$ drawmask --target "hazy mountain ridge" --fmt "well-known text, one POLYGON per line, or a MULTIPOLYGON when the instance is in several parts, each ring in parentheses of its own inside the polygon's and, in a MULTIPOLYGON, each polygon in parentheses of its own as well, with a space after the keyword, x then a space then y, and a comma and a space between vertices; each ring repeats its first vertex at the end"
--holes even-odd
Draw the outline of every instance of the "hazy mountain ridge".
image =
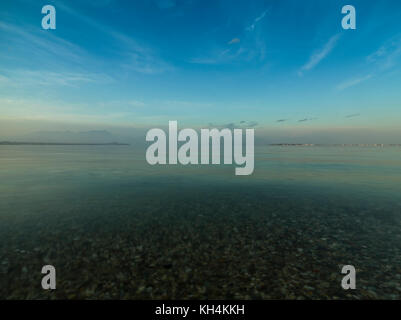
POLYGON ((90 131, 81 131, 77 132, 71 131, 37 131, 30 134, 19 136, 14 139, 18 142, 21 141, 37 142, 42 143, 46 142, 55 143, 108 143, 119 142, 119 137, 114 135, 106 130, 92 130, 90 131))

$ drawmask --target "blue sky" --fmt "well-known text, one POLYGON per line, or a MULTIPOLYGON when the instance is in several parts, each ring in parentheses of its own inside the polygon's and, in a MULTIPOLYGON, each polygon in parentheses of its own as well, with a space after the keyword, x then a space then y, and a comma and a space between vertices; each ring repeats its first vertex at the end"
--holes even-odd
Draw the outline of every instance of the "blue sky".
POLYGON ((167 124, 167 120, 179 120, 179 125, 206 126, 211 123, 218 125, 247 123, 260 128, 283 130, 310 129, 321 131, 348 128, 360 128, 376 130, 394 130, 394 135, 399 134, 401 114, 401 4, 398 0, 376 1, 297 1, 156 0, 126 1, 109 0, 51 1, 6 0, 0 3, 0 118, 10 123, 14 121, 30 121, 76 123, 96 125, 143 126, 167 124), (357 30, 343 30, 341 26, 341 7, 350 3, 356 7, 357 30), (41 25, 41 9, 47 3, 56 7, 57 30, 42 30, 41 25))

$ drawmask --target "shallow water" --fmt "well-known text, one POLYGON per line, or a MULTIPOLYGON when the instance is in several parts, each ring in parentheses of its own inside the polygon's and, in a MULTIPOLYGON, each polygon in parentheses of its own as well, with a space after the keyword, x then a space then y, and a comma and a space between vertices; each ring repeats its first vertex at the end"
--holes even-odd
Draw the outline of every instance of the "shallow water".
POLYGON ((235 176, 233 165, 209 166, 151 166, 146 163, 144 150, 126 146, 0 146, 0 298, 68 298, 131 299, 174 298, 223 299, 227 298, 250 299, 378 299, 382 298, 399 299, 401 293, 401 147, 317 147, 275 146, 257 147, 255 155, 255 170, 252 176, 235 176), (41 267, 46 264, 55 265, 57 272, 57 290, 49 293, 41 289, 41 267), (357 289, 345 291, 341 287, 341 267, 346 264, 354 265, 357 271, 357 289))

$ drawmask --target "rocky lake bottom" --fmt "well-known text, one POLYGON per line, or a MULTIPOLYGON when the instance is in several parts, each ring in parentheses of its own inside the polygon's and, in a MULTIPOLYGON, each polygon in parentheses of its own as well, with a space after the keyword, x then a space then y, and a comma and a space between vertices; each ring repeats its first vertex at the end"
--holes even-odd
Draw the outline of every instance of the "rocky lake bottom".
POLYGON ((239 183, 228 186, 223 183, 192 184, 178 181, 174 184, 146 182, 138 185, 119 184, 93 188, 89 191, 80 190, 35 198, 34 206, 16 203, 17 194, 2 203, 3 209, 13 205, 13 211, 7 214, 2 210, 0 229, 0 299, 401 299, 401 227, 400 202, 376 198, 370 194, 343 192, 316 187, 299 187, 261 183, 249 185, 239 183), (49 292, 41 288, 42 266, 47 264, 54 265, 57 273, 57 289, 49 292), (349 264, 356 267, 356 290, 344 290, 341 286, 341 267, 349 264))

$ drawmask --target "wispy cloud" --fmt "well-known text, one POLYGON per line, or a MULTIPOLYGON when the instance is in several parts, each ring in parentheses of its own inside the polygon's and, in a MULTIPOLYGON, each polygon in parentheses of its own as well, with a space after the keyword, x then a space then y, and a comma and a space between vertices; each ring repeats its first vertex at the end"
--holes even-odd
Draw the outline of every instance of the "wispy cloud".
POLYGON ((219 63, 219 60, 214 58, 204 58, 198 57, 200 58, 193 58, 189 60, 190 63, 197 64, 202 64, 211 65, 219 63))
POLYGON ((297 121, 300 122, 304 122, 314 120, 318 118, 304 118, 297 121))
POLYGON ((397 35, 387 41, 374 52, 366 58, 367 63, 375 64, 381 71, 386 70, 391 68, 396 65, 397 61, 401 56, 401 36, 397 35))
POLYGON ((244 62, 257 61, 262 62, 265 57, 266 50, 264 42, 256 40, 254 40, 251 45, 245 46, 238 46, 226 48, 221 48, 219 52, 215 52, 209 56, 203 57, 199 57, 193 58, 189 60, 190 63, 214 65, 215 64, 225 64, 239 62, 244 62))
POLYGON ((110 101, 103 101, 96 104, 96 106, 110 108, 122 108, 126 107, 130 109, 133 108, 140 108, 145 106, 147 105, 143 102, 138 100, 114 100, 110 101))
POLYGON ((240 39, 238 38, 234 38, 227 43, 229 44, 233 44, 240 43, 240 39))
POLYGON ((266 16, 269 10, 264 10, 258 17, 254 19, 252 24, 244 29, 241 34, 222 45, 219 46, 218 49, 214 48, 213 52, 207 55, 193 58, 189 60, 190 63, 210 65, 235 63, 238 62, 243 62, 247 63, 253 61, 263 62, 266 54, 266 46, 264 37, 251 31, 253 31, 258 23, 266 16))
POLYGON ((102 71, 97 72, 93 72, 97 63, 96 58, 79 46, 48 32, 44 38, 43 31, 30 25, 18 26, 3 22, 0 22, 0 30, 4 35, 5 41, 0 44, 1 48, 6 48, 6 50, 0 50, 0 56, 2 63, 0 68, 1 82, 6 85, 14 87, 33 86, 73 86, 80 85, 84 83, 108 83, 114 81, 112 77, 106 74, 102 71), (18 64, 18 68, 10 67, 18 64))
MULTIPOLYGON (((92 54, 76 44, 59 37, 47 31, 45 38, 43 35, 43 30, 28 24, 24 25, 17 25, 0 21, 0 32, 7 36, 4 40, 1 46, 7 46, 8 50, 0 49, 0 57, 3 61, 7 60, 14 61, 18 59, 22 61, 20 65, 26 64, 26 52, 30 53, 30 61, 36 61, 35 65, 42 66, 44 70, 75 70, 80 69, 81 71, 91 69, 95 69, 98 63, 103 64, 98 54, 92 54)), ((103 35, 105 41, 110 42, 115 49, 114 54, 118 57, 114 60, 109 60, 118 68, 146 74, 156 74, 171 70, 174 68, 161 58, 153 49, 146 45, 140 44, 131 37, 108 26, 100 23, 86 15, 84 15, 60 2, 57 5, 58 10, 63 11, 103 35)))
POLYGON ((369 75, 362 77, 357 78, 348 80, 341 83, 337 86, 337 90, 339 90, 341 91, 346 89, 357 85, 372 78, 372 75, 369 74, 369 75))
POLYGON ((62 71, 58 72, 41 70, 19 69, 15 70, 2 72, 6 75, 0 75, 0 80, 9 85, 17 87, 24 86, 77 86, 83 83, 108 83, 114 81, 113 78, 101 73, 88 73, 70 72, 62 71))
POLYGON ((401 56, 401 36, 398 35, 388 40, 375 51, 366 57, 366 63, 372 67, 371 73, 365 76, 351 79, 345 81, 337 85, 336 89, 341 91, 360 84, 361 83, 369 80, 381 73, 382 73, 396 65, 397 61, 401 56))
POLYGON ((243 120, 238 123, 234 122, 222 124, 218 124, 210 123, 208 125, 209 128, 216 128, 221 129, 226 128, 230 129, 245 128, 253 128, 259 125, 260 124, 256 121, 247 121, 243 120))
POLYGON ((262 12, 258 17, 254 19, 253 23, 247 27, 246 26, 246 31, 253 31, 255 28, 257 23, 265 17, 269 10, 266 10, 262 12))
POLYGON ((91 18, 63 4, 57 5, 63 10, 104 35, 109 40, 113 41, 113 44, 119 49, 114 52, 122 59, 118 59, 120 66, 125 69, 132 70, 136 72, 148 74, 156 74, 175 69, 160 57, 152 48, 144 44, 140 44, 134 38, 114 29, 108 25, 102 24, 91 18))
POLYGON ((51 121, 61 121, 81 123, 100 122, 106 123, 115 122, 129 122, 134 116, 138 118, 138 115, 133 107, 145 106, 145 104, 139 101, 130 100, 93 102, 89 104, 95 109, 88 108, 89 103, 71 103, 55 99, 39 100, 31 98, 0 98, 0 111, 3 118, 12 119, 46 120, 51 121), (125 106, 127 108, 116 111, 117 107, 125 106))
POLYGON ((192 58, 189 63, 200 64, 206 64, 210 65, 219 64, 229 63, 234 61, 245 54, 248 50, 242 47, 238 47, 240 48, 234 49, 230 48, 222 50, 221 52, 215 54, 210 57, 206 57, 192 58))
POLYGON ((360 116, 360 114, 359 113, 355 113, 355 114, 346 115, 345 118, 351 118, 360 116))
POLYGON ((302 66, 298 73, 301 77, 305 71, 308 71, 312 69, 318 65, 333 49, 336 45, 340 37, 340 34, 335 34, 337 35, 332 36, 324 46, 313 54, 311 56, 306 64, 302 66))
MULTIPOLYGON (((0 32, 8 36, 3 40, 7 41, 7 45, 13 50, 1 50, 0 56, 5 60, 15 60, 21 52, 29 52, 30 56, 30 61, 35 60, 46 62, 42 65, 58 65, 73 64, 81 66, 85 64, 89 59, 90 55, 80 47, 68 41, 49 33, 47 33, 45 38, 39 29, 29 25, 21 26, 12 25, 8 23, 0 22, 0 32)), ((6 43, 2 42, 4 46, 6 43)))
POLYGON ((214 103, 212 102, 191 101, 179 100, 164 100, 166 101, 162 101, 156 102, 160 105, 165 106, 171 108, 171 107, 190 108, 199 108, 210 107, 214 105, 214 103))

